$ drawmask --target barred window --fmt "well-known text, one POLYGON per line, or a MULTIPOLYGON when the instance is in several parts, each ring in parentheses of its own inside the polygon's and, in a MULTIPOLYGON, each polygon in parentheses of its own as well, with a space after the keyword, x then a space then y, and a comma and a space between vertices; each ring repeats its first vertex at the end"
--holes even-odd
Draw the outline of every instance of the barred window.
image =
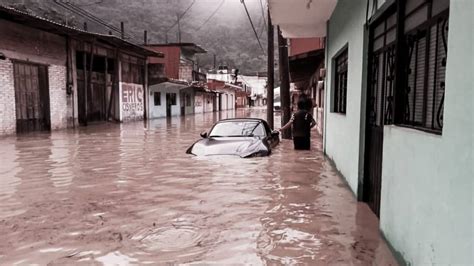
POLYGON ((335 73, 334 92, 333 112, 345 114, 346 113, 347 91, 347 84, 348 62, 348 49, 347 47, 334 59, 335 67, 335 73))
POLYGON ((405 10, 405 28, 404 41, 406 49, 407 60, 405 70, 405 84, 400 92, 402 94, 401 105, 395 108, 403 108, 397 112, 402 115, 399 120, 399 124, 425 130, 436 133, 441 133, 443 125, 443 120, 445 85, 445 76, 447 56, 447 46, 449 9, 449 0, 439 0, 435 1, 423 0, 412 0, 407 2, 405 10))

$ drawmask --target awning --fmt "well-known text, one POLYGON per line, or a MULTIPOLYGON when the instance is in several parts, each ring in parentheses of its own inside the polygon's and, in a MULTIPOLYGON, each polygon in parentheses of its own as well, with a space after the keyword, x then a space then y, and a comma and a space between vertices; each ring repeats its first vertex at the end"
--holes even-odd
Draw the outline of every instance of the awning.
POLYGON ((284 38, 301 38, 322 37, 326 36, 326 22, 330 17, 337 3, 337 0, 268 0, 272 22, 275 25, 279 25, 284 38))
POLYGON ((190 87, 190 85, 184 83, 171 80, 157 84, 149 86, 150 91, 153 91, 163 89, 181 91, 179 90, 185 89, 190 87))

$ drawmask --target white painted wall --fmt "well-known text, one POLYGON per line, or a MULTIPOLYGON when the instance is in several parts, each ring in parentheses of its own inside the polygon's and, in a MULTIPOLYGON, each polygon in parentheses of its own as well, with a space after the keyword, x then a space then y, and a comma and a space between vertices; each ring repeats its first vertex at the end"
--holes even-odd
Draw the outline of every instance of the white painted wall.
POLYGON ((326 120, 325 149, 326 153, 335 163, 337 168, 344 176, 353 192, 357 193, 360 160, 359 155, 361 144, 359 140, 361 135, 361 111, 363 72, 364 27, 365 19, 366 6, 359 1, 339 1, 329 23, 327 55, 328 61, 328 74, 325 84, 327 85, 325 105, 326 120), (334 78, 332 69, 334 68, 332 61, 337 53, 347 45, 348 47, 348 70, 347 109, 345 115, 331 112, 328 108, 332 108, 333 82, 334 78))
POLYGON ((201 92, 199 92, 195 94, 195 113, 203 113, 204 111, 204 94, 201 92))
POLYGON ((474 264, 473 255, 473 189, 472 185, 474 177, 473 164, 473 131, 474 120, 473 75, 474 71, 473 46, 474 37, 472 28, 473 22, 474 0, 451 0, 450 9, 444 117, 444 128, 441 136, 425 133, 420 131, 393 126, 386 126, 384 132, 384 143, 381 212, 380 226, 392 245, 401 252, 404 258, 413 265, 437 264, 442 265, 470 265, 474 264))

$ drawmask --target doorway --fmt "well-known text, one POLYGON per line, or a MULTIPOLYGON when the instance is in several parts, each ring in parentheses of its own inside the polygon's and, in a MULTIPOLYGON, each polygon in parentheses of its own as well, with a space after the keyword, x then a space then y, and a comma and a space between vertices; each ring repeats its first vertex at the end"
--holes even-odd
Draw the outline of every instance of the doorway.
POLYGON ((172 106, 176 105, 176 93, 166 93, 166 115, 167 117, 171 117, 172 115, 172 106))
POLYGON ((47 66, 22 62, 14 62, 14 84, 15 92, 16 114, 16 129, 17 133, 24 133, 36 131, 46 131, 50 130, 50 107, 49 94, 48 73, 47 66))
POLYGON ((378 21, 371 25, 369 35, 369 63, 368 80, 367 103, 365 143, 364 174, 363 199, 369 206, 378 218, 380 214, 381 186, 382 180, 383 145, 384 125, 393 123, 393 118, 392 105, 395 81, 396 31, 396 12, 390 12, 378 21))

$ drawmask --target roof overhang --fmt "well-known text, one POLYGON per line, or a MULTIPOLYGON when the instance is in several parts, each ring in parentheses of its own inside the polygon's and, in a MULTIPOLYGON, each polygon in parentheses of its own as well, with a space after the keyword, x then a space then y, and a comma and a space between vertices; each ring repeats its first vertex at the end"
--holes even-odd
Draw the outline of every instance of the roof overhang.
POLYGON ((146 56, 163 57, 165 56, 161 53, 152 51, 120 38, 116 36, 90 32, 64 25, 30 13, 6 6, 0 4, 0 16, 1 18, 12 22, 21 24, 26 26, 58 35, 63 36, 67 36, 79 39, 94 39, 101 43, 113 46, 134 52, 140 55, 146 56))
POLYGON ((324 60, 324 49, 320 49, 290 57, 289 58, 290 81, 294 83, 307 83, 315 72, 320 67, 324 60))
POLYGON ((145 46, 154 47, 178 47, 182 49, 196 54, 201 53, 207 53, 207 51, 199 45, 194 43, 166 43, 162 44, 148 44, 145 46))
POLYGON ((268 0, 268 1, 272 23, 279 26, 282 32, 283 37, 288 38, 303 38, 322 37, 326 36, 326 23, 332 14, 337 3, 337 0, 268 0))

